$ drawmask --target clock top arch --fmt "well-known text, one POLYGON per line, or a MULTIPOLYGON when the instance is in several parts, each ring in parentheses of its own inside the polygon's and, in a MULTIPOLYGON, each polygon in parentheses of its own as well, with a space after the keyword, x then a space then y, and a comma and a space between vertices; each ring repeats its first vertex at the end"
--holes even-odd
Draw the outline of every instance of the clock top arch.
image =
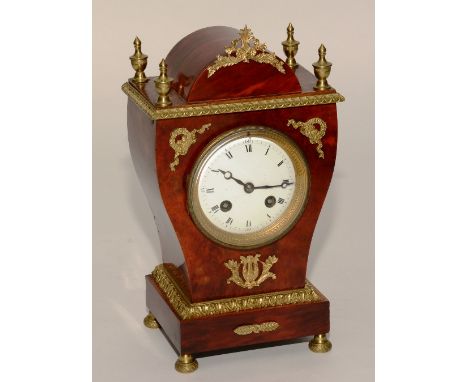
POLYGON ((178 42, 168 54, 166 60, 169 76, 174 79, 173 88, 188 102, 205 101, 300 93, 301 86, 294 72, 284 61, 268 50, 265 44, 258 40, 247 26, 240 30, 224 26, 214 26, 201 29, 188 35, 178 42))

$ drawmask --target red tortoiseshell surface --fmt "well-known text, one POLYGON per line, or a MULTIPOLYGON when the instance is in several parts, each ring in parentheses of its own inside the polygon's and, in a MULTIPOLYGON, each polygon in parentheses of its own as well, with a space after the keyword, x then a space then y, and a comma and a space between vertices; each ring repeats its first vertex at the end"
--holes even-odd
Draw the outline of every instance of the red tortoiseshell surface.
POLYGON ((217 55, 226 55, 225 47, 229 46, 234 39, 239 38, 239 31, 233 28, 217 26, 199 30, 185 37, 171 50, 166 59, 169 75, 175 79, 174 89, 185 99, 189 102, 229 99, 293 93, 299 93, 302 89, 294 73, 287 65, 283 65, 285 73, 279 71, 271 65, 252 61, 239 63, 235 65, 219 69, 209 78, 207 69, 216 59, 217 55))

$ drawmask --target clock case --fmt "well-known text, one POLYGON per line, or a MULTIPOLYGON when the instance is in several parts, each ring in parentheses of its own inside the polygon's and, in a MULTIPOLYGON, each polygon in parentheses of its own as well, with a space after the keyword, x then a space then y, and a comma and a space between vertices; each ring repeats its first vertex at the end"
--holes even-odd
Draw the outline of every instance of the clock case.
MULTIPOLYGON (((312 237, 331 179, 335 162, 337 142, 337 102, 345 100, 334 89, 314 90, 317 80, 313 74, 300 65, 293 69, 277 56, 284 70, 283 74, 272 64, 250 60, 218 68, 211 76, 208 71, 219 55, 226 56, 225 48, 239 37, 239 30, 227 27, 209 27, 190 34, 175 45, 165 60, 168 76, 173 79, 167 95, 173 104, 160 107, 162 88, 156 89, 155 83, 161 76, 139 83, 131 79, 121 88, 129 96, 127 113, 128 137, 133 162, 139 179, 153 213, 159 234, 163 263, 146 276, 146 302, 150 312, 144 322, 150 327, 161 327, 167 338, 181 356, 328 333, 330 328, 329 301, 306 278, 307 263, 312 237), (290 231, 276 242, 254 249, 233 249, 210 240, 194 225, 187 207, 187 179, 200 153, 214 138, 227 131, 249 125, 266 126, 284 133, 297 144, 305 156, 311 175, 309 194, 303 213, 290 231), (278 259, 270 269, 275 274, 256 287, 246 288, 228 280, 232 274, 225 263, 260 254, 259 266, 271 255, 278 259), (326 123, 326 131, 321 140, 323 157, 317 143, 308 135, 307 122, 316 117, 326 123), (300 125, 293 126, 291 120, 300 125)), ((319 130, 318 124, 311 127, 319 130)))

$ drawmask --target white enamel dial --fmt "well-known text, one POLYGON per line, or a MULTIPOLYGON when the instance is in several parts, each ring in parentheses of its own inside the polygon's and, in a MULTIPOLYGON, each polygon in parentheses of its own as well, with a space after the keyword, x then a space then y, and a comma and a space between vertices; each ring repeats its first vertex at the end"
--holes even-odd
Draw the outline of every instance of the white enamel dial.
POLYGON ((198 193, 201 207, 205 215, 214 225, 223 230, 235 233, 257 232, 275 222, 286 210, 295 189, 295 170, 290 158, 282 148, 274 142, 262 137, 241 137, 232 141, 215 151, 209 159, 201 172, 198 193))
POLYGON ((293 141, 285 135, 275 130, 259 126, 249 126, 230 131, 218 137, 205 148, 194 166, 188 182, 188 206, 193 219, 200 230, 212 239, 222 244, 233 247, 253 248, 275 241, 290 230, 301 214, 307 198, 309 183, 309 175, 307 165, 302 153, 293 141))

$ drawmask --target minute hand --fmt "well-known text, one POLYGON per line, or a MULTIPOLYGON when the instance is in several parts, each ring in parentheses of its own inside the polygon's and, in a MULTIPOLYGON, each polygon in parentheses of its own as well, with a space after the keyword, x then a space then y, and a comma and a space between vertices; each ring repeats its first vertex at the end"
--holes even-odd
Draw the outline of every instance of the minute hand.
POLYGON ((285 181, 287 182, 282 182, 281 184, 277 185, 269 185, 259 186, 255 186, 254 189, 266 189, 280 187, 285 188, 289 185, 295 184, 293 182, 289 182, 285 181))

